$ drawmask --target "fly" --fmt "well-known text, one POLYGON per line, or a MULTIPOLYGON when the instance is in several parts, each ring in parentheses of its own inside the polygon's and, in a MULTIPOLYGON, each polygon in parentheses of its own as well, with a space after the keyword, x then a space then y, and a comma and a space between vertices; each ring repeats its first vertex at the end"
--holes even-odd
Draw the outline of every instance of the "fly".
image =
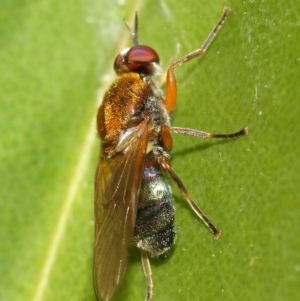
POLYGON ((195 58, 204 55, 221 28, 230 11, 226 6, 222 15, 202 46, 173 63, 168 67, 166 75, 166 92, 164 96, 156 84, 155 77, 159 69, 159 57, 156 51, 148 46, 138 44, 138 19, 136 14, 133 32, 126 23, 132 37, 133 47, 122 50, 115 60, 114 68, 118 76, 107 91, 97 113, 97 128, 101 143, 101 151, 95 177, 95 234, 94 257, 94 287, 97 298, 106 301, 111 300, 125 273, 129 248, 132 243, 141 251, 141 258, 146 284, 146 294, 145 301, 151 301, 153 293, 153 284, 149 257, 156 257, 168 251, 174 243, 175 237, 173 195, 167 179, 167 175, 176 183, 184 198, 198 217, 208 228, 217 239, 221 233, 196 204, 179 177, 171 167, 169 153, 172 148, 172 133, 184 134, 203 139, 220 138, 234 138, 246 135, 248 131, 247 126, 236 133, 226 134, 214 134, 192 129, 171 126, 169 113, 175 108, 177 95, 177 85, 175 73, 176 68, 195 58))

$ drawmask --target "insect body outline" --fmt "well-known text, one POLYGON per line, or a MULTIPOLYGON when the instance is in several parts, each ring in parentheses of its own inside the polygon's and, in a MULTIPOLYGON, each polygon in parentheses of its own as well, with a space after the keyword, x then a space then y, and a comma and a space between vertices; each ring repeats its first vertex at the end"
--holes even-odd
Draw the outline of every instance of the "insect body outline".
POLYGON ((166 77, 166 92, 164 97, 155 81, 155 74, 160 70, 158 53, 149 46, 138 44, 138 20, 136 14, 134 31, 130 31, 134 45, 121 51, 114 61, 114 68, 118 76, 105 94, 104 99, 98 110, 97 119, 97 128, 101 143, 101 151, 95 177, 95 234, 94 257, 94 287, 97 299, 107 301, 111 300, 125 273, 129 247, 134 243, 141 251, 141 259, 146 282, 146 294, 145 301, 151 301, 153 293, 153 283, 149 257, 156 257, 168 251, 174 243, 175 237, 173 195, 166 176, 167 175, 177 184, 184 198, 198 217, 208 228, 213 234, 215 238, 219 238, 220 232, 196 204, 179 177, 174 171, 171 166, 169 153, 172 148, 172 133, 176 133, 188 135, 203 139, 220 138, 233 138, 246 135, 248 130, 246 127, 237 132, 230 134, 213 134, 192 129, 171 126, 170 119, 170 113, 175 109, 177 94, 177 83, 175 73, 176 68, 195 58, 204 54, 219 31, 229 13, 230 9, 226 7, 221 17, 201 47, 171 64, 167 70, 166 77))

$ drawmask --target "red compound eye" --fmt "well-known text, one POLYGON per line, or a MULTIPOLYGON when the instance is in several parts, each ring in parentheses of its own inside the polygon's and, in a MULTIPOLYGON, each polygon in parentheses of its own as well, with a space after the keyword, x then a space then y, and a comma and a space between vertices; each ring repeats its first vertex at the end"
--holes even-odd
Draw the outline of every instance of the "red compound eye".
POLYGON ((127 54, 127 58, 128 62, 133 62, 146 63, 151 63, 156 62, 154 63, 159 63, 159 57, 155 50, 150 47, 143 45, 136 45, 129 50, 127 54))
POLYGON ((130 72, 136 72, 140 74, 152 74, 155 70, 155 64, 159 64, 159 57, 155 50, 147 46, 143 45, 135 45, 127 51, 122 52, 115 58, 114 68, 118 75, 119 74, 130 72))

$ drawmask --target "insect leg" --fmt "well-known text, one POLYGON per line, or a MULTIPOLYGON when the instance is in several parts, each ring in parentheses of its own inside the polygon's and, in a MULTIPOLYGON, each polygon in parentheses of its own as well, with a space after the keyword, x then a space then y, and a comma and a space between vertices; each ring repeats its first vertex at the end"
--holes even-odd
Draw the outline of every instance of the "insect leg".
POLYGON ((225 7, 222 15, 206 39, 201 47, 184 56, 184 57, 176 61, 170 65, 167 71, 166 82, 166 90, 165 105, 169 113, 174 109, 176 104, 177 90, 177 83, 175 73, 175 69, 185 63, 197 57, 204 55, 207 50, 217 35, 226 19, 230 11, 229 7, 225 7))
POLYGON ((179 188, 183 196, 197 216, 209 229, 213 234, 216 239, 218 239, 221 233, 214 225, 200 208, 198 207, 189 194, 186 188, 181 180, 178 176, 172 169, 169 163, 169 162, 168 158, 162 156, 159 158, 159 162, 162 167, 171 177, 175 182, 179 188))
POLYGON ((149 301, 152 299, 153 293, 153 287, 152 274, 150 262, 149 257, 147 251, 141 250, 141 259, 144 273, 146 284, 146 294, 145 301, 149 301))
POLYGON ((228 139, 237 138, 248 134, 248 127, 245 127, 238 131, 238 132, 226 134, 214 134, 197 130, 192 129, 188 128, 174 127, 170 127, 170 131, 176 133, 188 135, 203 139, 222 138, 228 139))

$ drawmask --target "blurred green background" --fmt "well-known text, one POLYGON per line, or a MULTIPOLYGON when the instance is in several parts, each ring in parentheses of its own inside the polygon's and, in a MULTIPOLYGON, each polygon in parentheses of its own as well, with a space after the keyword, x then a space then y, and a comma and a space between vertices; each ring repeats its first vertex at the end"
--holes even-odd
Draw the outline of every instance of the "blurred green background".
MULTIPOLYGON (((211 1, 187 0, 181 3, 175 0, 131 1, 82 0, 78 1, 39 0, 35 1, 14 1, 2 0, 0 6, 0 126, 1 132, 0 155, 0 243, 0 300, 17 301, 95 300, 92 284, 93 214, 93 179, 99 148, 94 122, 97 106, 97 93, 101 93, 113 79, 112 66, 114 58, 121 47, 131 45, 122 18, 132 21, 133 14, 137 9, 140 20, 140 43, 152 46, 160 54, 162 64, 165 68, 174 57, 179 57, 198 47, 204 40, 227 4, 234 10, 207 55, 178 69, 179 92, 177 108, 172 117, 173 125, 215 132, 232 132, 248 124, 249 136, 230 142, 209 142, 183 136, 174 136, 173 167, 180 176, 199 205, 223 232, 221 238, 216 242, 187 206, 175 186, 176 207, 177 243, 169 257, 153 260, 154 300, 256 300, 275 301, 300 300, 299 285, 300 261, 299 244, 299 142, 300 122, 299 88, 300 40, 299 20, 300 10, 297 1, 211 1)), ((145 292, 143 276, 138 252, 132 249, 127 274, 114 300, 143 300, 145 292)))

